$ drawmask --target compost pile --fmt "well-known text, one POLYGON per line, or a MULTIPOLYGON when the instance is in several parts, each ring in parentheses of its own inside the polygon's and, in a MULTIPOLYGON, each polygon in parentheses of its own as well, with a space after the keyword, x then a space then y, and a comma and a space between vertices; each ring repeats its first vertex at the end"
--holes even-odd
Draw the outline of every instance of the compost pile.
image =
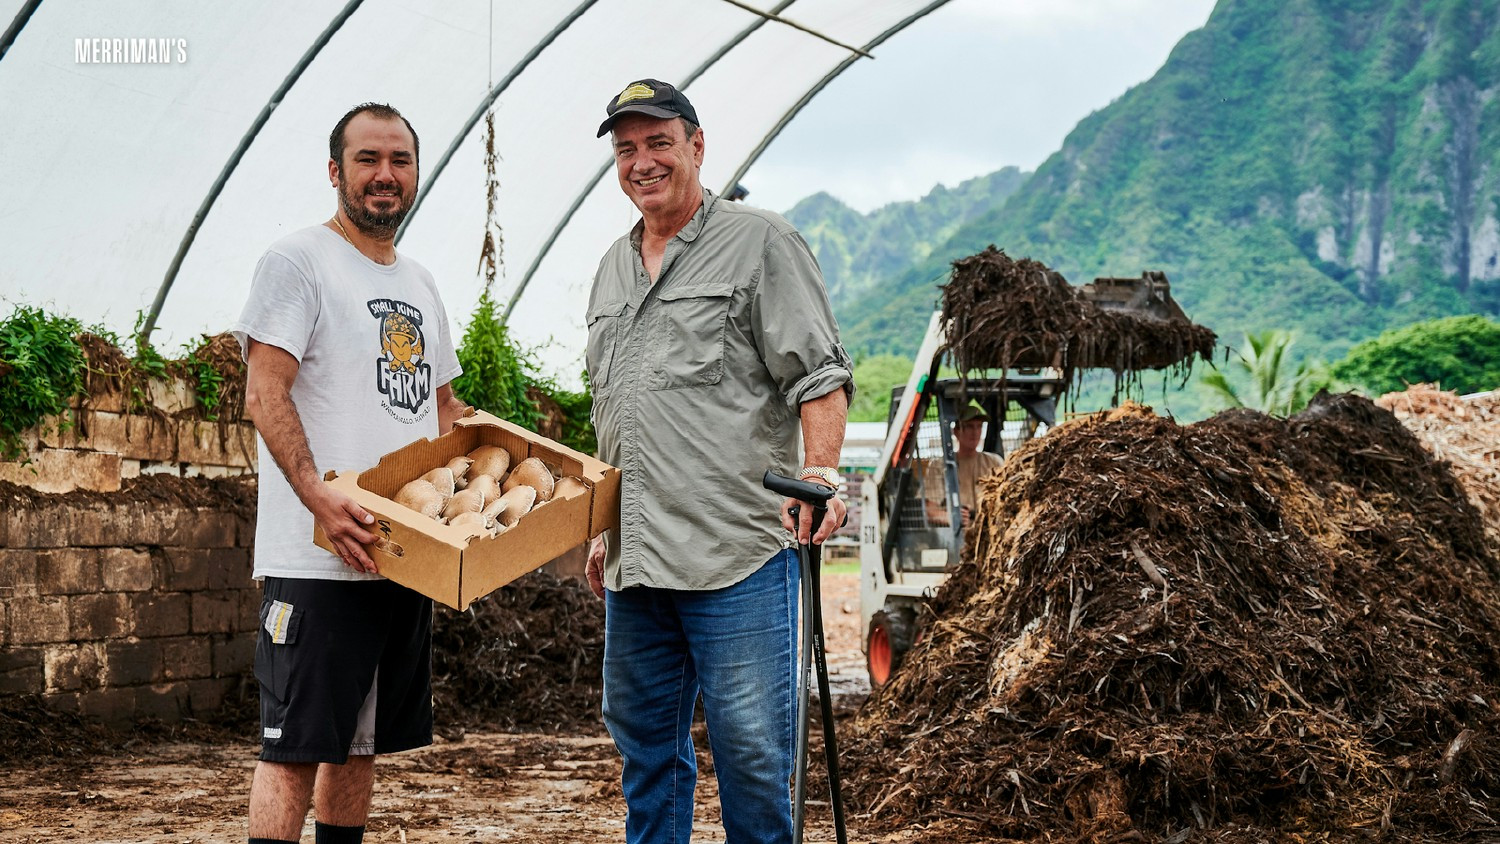
POLYGON ((174 415, 221 420, 240 420, 243 416, 247 368, 242 358, 239 344, 232 334, 205 335, 185 359, 170 360, 154 354, 134 360, 116 345, 114 339, 83 331, 75 338, 87 361, 83 387, 86 407, 102 403, 106 408, 118 410, 121 403, 130 413, 166 417, 164 413, 150 405, 151 381, 169 377, 182 377, 199 395, 199 401, 174 415), (211 408, 202 406, 206 399, 212 402, 211 408))
POLYGON ((118 743, 117 736, 101 723, 78 714, 63 712, 48 707, 39 695, 8 695, 0 698, 0 762, 10 765, 25 764, 49 757, 78 757, 112 752, 118 743))
POLYGON ((1386 394, 1375 401, 1378 405, 1392 411, 1438 459, 1447 463, 1464 488, 1469 500, 1482 516, 1492 553, 1500 556, 1500 390, 1461 397, 1451 391, 1441 391, 1431 385, 1416 384, 1403 391, 1386 394))
POLYGON ((845 761, 852 799, 876 827, 928 826, 931 840, 1125 841, 1348 840, 1380 833, 1384 841, 1445 840, 1500 832, 1500 566, 1485 548, 1480 519, 1457 482, 1392 415, 1359 397, 1323 394, 1288 421, 1240 409, 1185 428, 1132 404, 1105 417, 1070 423, 1016 451, 1002 471, 983 482, 981 512, 969 535, 968 558, 933 600, 919 640, 892 681, 870 698, 855 722, 845 761))
POLYGON ((552 730, 596 727, 600 722, 605 605, 581 581, 536 570, 473 604, 465 613, 439 607, 435 609, 433 663, 435 717, 444 725, 503 730, 527 729, 552 730))
POLYGON ((61 494, 40 492, 29 487, 0 481, 0 509, 27 510, 57 500, 94 503, 122 509, 146 509, 158 506, 179 506, 231 510, 243 519, 254 521, 256 514, 258 481, 255 476, 219 478, 186 478, 162 473, 124 479, 118 491, 106 493, 80 489, 61 494))
POLYGON ((949 344, 959 370, 1058 366, 1070 382, 1077 369, 1108 368, 1119 374, 1148 369, 1190 366, 1194 355, 1210 360, 1217 336, 1210 330, 1182 319, 1159 319, 1142 313, 1099 308, 1058 273, 1032 258, 1014 259, 991 246, 977 254, 954 262, 950 282, 943 287, 942 318, 948 329, 949 344))

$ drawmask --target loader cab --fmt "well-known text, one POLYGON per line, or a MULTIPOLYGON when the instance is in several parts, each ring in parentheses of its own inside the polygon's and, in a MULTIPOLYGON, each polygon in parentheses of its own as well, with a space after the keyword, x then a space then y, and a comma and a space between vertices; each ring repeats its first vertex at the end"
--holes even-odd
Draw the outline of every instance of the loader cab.
POLYGON ((963 544, 958 465, 953 430, 961 409, 971 402, 979 403, 988 417, 980 449, 1003 457, 1052 426, 1063 383, 1055 369, 1007 372, 1004 378, 985 378, 921 380, 915 402, 903 403, 906 387, 893 388, 887 426, 898 433, 877 480, 865 481, 863 513, 878 514, 878 519, 864 516, 861 539, 861 599, 867 660, 872 686, 884 685, 913 641, 917 603, 933 594, 960 560, 963 544), (904 404, 906 418, 897 418, 904 404))

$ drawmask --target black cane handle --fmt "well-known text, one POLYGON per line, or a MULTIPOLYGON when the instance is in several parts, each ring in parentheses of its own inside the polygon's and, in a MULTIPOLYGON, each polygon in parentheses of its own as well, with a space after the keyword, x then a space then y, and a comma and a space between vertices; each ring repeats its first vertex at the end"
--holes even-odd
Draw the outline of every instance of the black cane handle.
POLYGON ((763 486, 788 498, 793 498, 810 503, 817 507, 821 507, 838 492, 826 485, 790 478, 768 470, 763 475, 763 486))

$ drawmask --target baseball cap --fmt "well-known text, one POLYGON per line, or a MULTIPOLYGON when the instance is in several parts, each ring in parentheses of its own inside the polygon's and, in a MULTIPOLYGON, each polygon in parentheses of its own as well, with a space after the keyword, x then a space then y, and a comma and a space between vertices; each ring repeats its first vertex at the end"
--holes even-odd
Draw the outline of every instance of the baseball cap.
POLYGON ((626 113, 639 113, 660 118, 684 117, 695 125, 700 125, 695 109, 684 95, 673 86, 658 80, 648 78, 635 81, 626 86, 620 93, 611 99, 606 109, 607 118, 600 126, 596 137, 601 137, 609 131, 617 118, 626 113))
POLYGON ((966 406, 962 408, 959 414, 957 422, 960 424, 975 420, 990 422, 990 417, 983 407, 977 401, 971 400, 966 406))

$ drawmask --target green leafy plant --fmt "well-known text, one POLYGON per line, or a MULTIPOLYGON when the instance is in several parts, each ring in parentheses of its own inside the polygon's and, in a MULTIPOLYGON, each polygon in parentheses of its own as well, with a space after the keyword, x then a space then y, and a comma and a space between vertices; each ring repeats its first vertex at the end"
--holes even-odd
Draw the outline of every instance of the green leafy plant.
POLYGON ((146 315, 138 310, 132 336, 136 352, 132 357, 136 370, 149 377, 166 379, 170 374, 170 362, 155 349, 149 338, 142 330, 146 315))
POLYGON ((82 327, 77 320, 48 314, 40 308, 19 305, 0 326, 0 455, 9 461, 21 457, 24 449, 20 434, 38 424, 44 417, 64 414, 72 398, 81 394, 83 387, 84 355, 75 338, 82 327))
POLYGON ((197 403, 204 413, 204 418, 210 421, 217 421, 217 413, 221 400, 221 390, 225 380, 212 363, 189 354, 183 360, 193 384, 197 403))
POLYGON ((230 419, 239 419, 243 414, 244 391, 247 372, 238 341, 231 334, 223 333, 216 335, 203 335, 183 347, 182 360, 170 362, 187 380, 193 390, 197 407, 207 421, 220 421, 220 416, 225 415, 230 419))
POLYGON ((527 387, 534 382, 535 363, 531 356, 512 340, 506 326, 496 315, 496 302, 485 289, 467 327, 457 354, 463 372, 452 384, 458 398, 468 404, 529 429, 535 429, 541 418, 538 408, 526 394, 527 387))
POLYGON ((1462 393, 1477 392, 1500 387, 1500 324, 1477 314, 1421 322, 1388 331, 1354 346, 1346 357, 1333 365, 1333 373, 1339 378, 1359 384, 1375 394, 1401 390, 1410 384, 1427 382, 1462 393))
POLYGON ((1288 332, 1273 330, 1244 336, 1247 348, 1230 364, 1248 383, 1247 387, 1238 386, 1225 371, 1219 370, 1204 375, 1201 382, 1215 394, 1222 408, 1246 407, 1277 416, 1288 416, 1302 410, 1318 390, 1337 386, 1326 367, 1315 361, 1294 362, 1289 350, 1295 340, 1288 332))

